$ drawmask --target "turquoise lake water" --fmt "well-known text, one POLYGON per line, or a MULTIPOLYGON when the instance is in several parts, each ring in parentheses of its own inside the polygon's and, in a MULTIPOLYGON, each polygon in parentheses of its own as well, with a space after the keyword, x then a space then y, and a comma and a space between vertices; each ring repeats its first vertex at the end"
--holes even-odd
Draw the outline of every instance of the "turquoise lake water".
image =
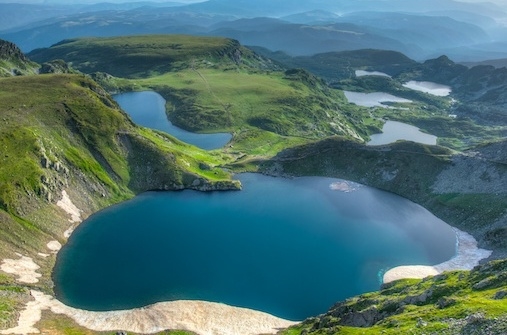
POLYGON ((189 132, 173 125, 168 119, 166 113, 165 100, 158 93, 151 91, 144 91, 142 92, 132 92, 115 95, 114 98, 123 110, 125 110, 136 124, 158 130, 166 132, 170 134, 184 142, 191 144, 206 150, 211 150, 220 148, 226 145, 233 136, 228 133, 200 134, 189 132))
POLYGON ((287 319, 298 320, 324 312, 336 302, 354 295, 378 289, 383 272, 394 266, 412 264, 437 264, 454 256, 456 241, 454 231, 446 224, 418 205, 395 195, 367 187, 349 183, 354 190, 347 193, 331 187, 335 183, 346 183, 335 179, 311 177, 290 179, 276 178, 255 174, 238 175, 244 186, 242 191, 204 193, 190 190, 175 192, 148 192, 126 202, 106 209, 93 215, 77 228, 59 254, 53 276, 57 298, 71 306, 92 310, 113 310, 139 307, 159 301, 188 299, 212 301, 264 311, 287 319))

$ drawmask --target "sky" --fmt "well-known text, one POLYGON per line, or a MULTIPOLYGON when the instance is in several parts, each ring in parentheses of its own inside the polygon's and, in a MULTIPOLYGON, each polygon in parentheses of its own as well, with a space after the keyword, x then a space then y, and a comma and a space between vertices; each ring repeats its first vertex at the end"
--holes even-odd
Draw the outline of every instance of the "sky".
POLYGON ((189 3, 202 2, 207 0, 104 0, 100 1, 94 0, 0 0, 0 3, 11 3, 34 4, 86 4, 105 3, 103 2, 110 3, 118 3, 139 2, 170 2, 189 3))
MULTIPOLYGON (((70 4, 87 3, 87 4, 104 2, 116 3, 139 2, 145 1, 158 2, 179 2, 183 3, 202 2, 207 0, 0 0, 0 3, 54 3, 66 3, 70 4)), ((495 3, 501 6, 506 6, 507 0, 455 0, 461 2, 467 2, 471 3, 488 2, 495 3)))

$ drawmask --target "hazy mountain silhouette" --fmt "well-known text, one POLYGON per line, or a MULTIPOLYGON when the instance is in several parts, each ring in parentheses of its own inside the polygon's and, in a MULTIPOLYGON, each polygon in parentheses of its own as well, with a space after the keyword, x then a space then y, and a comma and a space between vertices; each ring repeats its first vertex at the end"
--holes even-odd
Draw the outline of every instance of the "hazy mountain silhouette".
MULTIPOLYGON (((507 57, 507 27, 497 24, 498 20, 507 16, 498 6, 488 3, 464 3, 447 0, 430 0, 426 1, 404 0, 377 1, 373 0, 356 1, 340 0, 335 1, 323 0, 259 0, 254 2, 247 0, 210 0, 206 2, 187 5, 143 2, 120 4, 98 4, 78 7, 81 13, 64 13, 73 6, 49 6, 27 7, 19 5, 19 16, 31 8, 40 13, 38 22, 33 22, 35 14, 24 20, 32 22, 21 27, 0 33, 0 38, 14 42, 24 51, 47 47, 64 39, 87 36, 114 36, 128 34, 174 33, 223 36, 237 39, 243 44, 262 47, 295 55, 312 55, 318 53, 371 48, 391 50, 402 52, 412 58, 421 60, 446 54, 459 61, 475 61, 507 57), (50 18, 50 8, 59 8, 59 16, 50 18)), ((0 18, 8 15, 6 11, 0 11, 0 18)))

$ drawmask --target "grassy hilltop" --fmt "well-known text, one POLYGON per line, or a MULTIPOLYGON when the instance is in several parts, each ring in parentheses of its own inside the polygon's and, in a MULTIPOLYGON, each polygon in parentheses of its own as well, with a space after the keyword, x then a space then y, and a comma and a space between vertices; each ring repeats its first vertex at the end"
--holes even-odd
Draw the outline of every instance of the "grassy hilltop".
MULTIPOLYGON (((12 276, 0 273, 0 330, 12 326, 25 302, 30 300, 29 289, 34 288, 50 293, 52 288, 50 275, 55 255, 44 258, 37 256, 51 239, 64 243, 63 232, 69 227, 68 216, 56 204, 64 189, 86 216, 98 210, 147 190, 173 190, 192 187, 203 190, 236 189, 241 186, 231 179, 230 172, 255 171, 282 176, 321 175, 349 179, 396 193, 423 205, 451 224, 474 234, 482 247, 492 249, 496 258, 507 256, 507 142, 500 139, 506 128, 502 125, 481 123, 471 118, 455 120, 447 117, 457 103, 448 98, 438 98, 403 88, 399 78, 345 78, 329 83, 305 70, 287 68, 255 53, 231 39, 174 35, 68 39, 46 49, 34 50, 29 57, 56 72, 83 71, 76 74, 27 75, 0 79, 0 258, 18 258, 17 253, 33 257, 42 268, 39 284, 19 285, 12 276), (234 138, 222 149, 207 152, 181 142, 168 135, 136 126, 112 99, 109 93, 148 89, 156 91, 165 97, 168 118, 179 127, 199 132, 231 132, 234 138), (374 147, 364 145, 371 134, 380 132, 383 118, 409 122, 439 136, 439 147, 406 142, 374 147), (409 104, 395 104, 388 108, 365 108, 347 103, 342 89, 369 92, 381 89, 404 95, 414 101, 409 104)), ((404 281, 386 286, 379 292, 352 298, 333 307, 327 314, 310 319, 282 334, 303 334, 422 333, 471 334, 484 325, 494 330, 501 330, 505 320, 505 261, 470 272, 458 272, 423 281, 404 281)), ((47 313, 40 324, 42 328, 56 334, 92 334, 65 318, 47 313)), ((387 55, 381 62, 384 69, 395 69, 400 76, 414 78, 421 65, 397 54, 396 60, 404 65, 389 64, 387 55)), ((353 73, 354 68, 371 70, 372 55, 387 54, 369 50, 362 58, 346 52, 344 64, 354 58, 354 66, 337 73, 353 73)), ((323 55, 319 59, 335 59, 338 55, 323 55)), ((427 75, 433 66, 429 62, 423 72, 427 75)))
MULTIPOLYGON (((268 59, 259 56, 232 39, 173 35, 158 36, 125 37, 81 39, 62 42, 50 48, 33 51, 29 56, 42 63, 55 58, 61 58, 85 73, 104 72, 123 79, 109 79, 106 84, 117 83, 118 89, 127 90, 152 89, 162 94, 167 101, 168 116, 173 123, 183 128, 194 131, 235 131, 243 133, 235 138, 235 146, 252 150, 254 142, 258 148, 268 141, 301 143, 298 138, 320 138, 331 135, 341 135, 360 140, 366 139, 372 131, 378 131, 381 122, 375 120, 365 111, 349 105, 340 91, 329 89, 322 80, 303 70, 293 70, 285 71, 268 59)), ((276 145, 278 150, 288 144, 276 145)))

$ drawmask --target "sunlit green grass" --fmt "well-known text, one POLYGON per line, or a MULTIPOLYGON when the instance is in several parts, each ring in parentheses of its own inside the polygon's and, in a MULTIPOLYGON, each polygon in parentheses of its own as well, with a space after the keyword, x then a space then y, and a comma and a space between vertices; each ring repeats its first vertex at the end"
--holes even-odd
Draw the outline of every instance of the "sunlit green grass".
MULTIPOLYGON (((378 292, 370 293, 349 299, 343 303, 352 311, 364 311, 370 308, 381 310, 387 308, 389 314, 383 318, 372 327, 352 327, 339 324, 341 315, 331 309, 330 313, 319 317, 321 322, 327 323, 329 327, 319 327, 313 328, 317 320, 311 318, 300 324, 281 333, 285 335, 307 334, 311 335, 326 334, 458 334, 460 328, 470 323, 466 319, 473 314, 480 315, 480 320, 475 327, 481 329, 480 322, 488 322, 493 324, 498 320, 505 320, 507 316, 507 299, 495 299, 496 292, 507 290, 507 282, 501 279, 505 274, 505 267, 506 261, 497 261, 471 272, 461 271, 449 272, 439 276, 422 280, 402 280, 392 283, 378 292), (417 303, 407 303, 408 299, 419 296, 425 292, 430 292, 427 299, 417 303), (477 285, 486 278, 492 278, 492 285, 481 289, 477 285)), ((502 329, 504 321, 499 321, 495 328, 502 329)))

